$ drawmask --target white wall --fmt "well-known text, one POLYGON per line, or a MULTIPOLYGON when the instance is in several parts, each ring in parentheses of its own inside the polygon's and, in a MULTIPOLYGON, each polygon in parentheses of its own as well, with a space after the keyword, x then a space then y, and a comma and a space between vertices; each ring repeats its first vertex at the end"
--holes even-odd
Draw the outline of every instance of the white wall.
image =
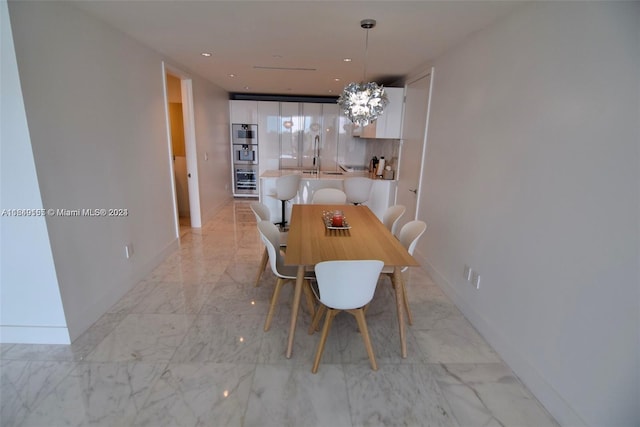
POLYGON ((639 419, 639 235, 640 3, 596 2, 533 2, 495 25, 480 32, 434 61, 435 73, 420 217, 430 224, 416 251, 448 294, 557 419, 564 425, 617 426, 638 425, 639 419), (462 272, 466 263, 481 273, 481 287, 477 291, 464 280, 462 272))
MULTIPOLYGON (((9 8, 23 93, 35 162, 45 208, 127 208, 129 216, 118 218, 46 218, 65 312, 71 338, 77 337, 141 278, 177 247, 171 189, 170 161, 163 92, 162 56, 111 27, 62 2, 10 2, 9 8), (124 250, 125 244, 134 244, 134 256, 127 261, 124 250)), ((216 122, 209 118, 217 113, 196 111, 196 133, 204 139, 199 145, 211 144, 212 135, 201 132, 216 122)), ((194 77, 195 97, 222 97, 222 91, 194 77)), ((224 187, 224 183, 208 182, 204 185, 224 187)), ((209 206, 218 203, 214 196, 207 201, 209 206)), ((214 192, 205 187, 201 184, 201 193, 214 192)))
POLYGON ((0 219, 0 285, 0 342, 66 344, 70 342, 44 216, 12 216, 13 209, 32 209, 32 213, 43 208, 30 141, 11 32, 7 4, 4 0, 0 5, 0 52, 1 56, 0 85, 1 89, 0 112, 2 119, 0 130, 0 209, 3 213, 0 219))

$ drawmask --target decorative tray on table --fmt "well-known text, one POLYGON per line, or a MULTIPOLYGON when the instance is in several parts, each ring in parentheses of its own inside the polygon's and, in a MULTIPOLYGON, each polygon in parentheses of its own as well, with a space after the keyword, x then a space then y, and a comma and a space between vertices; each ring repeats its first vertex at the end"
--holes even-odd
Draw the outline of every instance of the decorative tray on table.
POLYGON ((333 221, 334 211, 323 211, 323 215, 322 217, 325 227, 330 230, 347 230, 351 228, 347 220, 343 215, 342 219, 342 226, 333 225, 333 221))

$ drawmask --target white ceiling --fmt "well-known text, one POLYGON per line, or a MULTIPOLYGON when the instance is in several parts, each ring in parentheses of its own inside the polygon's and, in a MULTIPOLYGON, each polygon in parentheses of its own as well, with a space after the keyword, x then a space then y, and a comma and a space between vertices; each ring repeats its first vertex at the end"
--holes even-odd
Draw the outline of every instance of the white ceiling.
POLYGON ((439 54, 467 37, 513 11, 522 1, 337 1, 317 0, 282 1, 230 1, 146 0, 142 1, 84 0, 73 4, 170 58, 188 71, 198 74, 230 92, 270 94, 337 96, 348 82, 363 80, 366 30, 360 28, 360 20, 367 18, 377 19, 377 26, 369 32, 369 42, 366 80, 388 84, 425 65, 439 54), (266 69, 254 67, 294 68, 299 70, 266 69), (211 52, 211 57, 202 57, 201 52, 211 52), (353 62, 344 62, 342 58, 352 58, 353 62))

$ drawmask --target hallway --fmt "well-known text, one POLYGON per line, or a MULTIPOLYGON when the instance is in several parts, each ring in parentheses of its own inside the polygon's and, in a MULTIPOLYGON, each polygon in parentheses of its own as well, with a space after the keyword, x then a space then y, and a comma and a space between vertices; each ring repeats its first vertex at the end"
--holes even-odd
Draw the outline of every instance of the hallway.
POLYGON ((148 275, 71 345, 38 345, 2 344, 0 365, 2 405, 0 423, 3 427, 16 426, 328 426, 395 425, 418 426, 553 426, 558 425, 422 269, 412 268, 405 275, 415 321, 407 330, 408 358, 401 359, 392 290, 388 277, 381 280, 366 318, 380 370, 372 371, 353 317, 338 315, 330 333, 318 375, 310 372, 319 334, 308 335, 309 316, 303 303, 292 358, 284 358, 293 286, 285 286, 270 332, 262 330, 275 279, 271 272, 264 273, 259 288, 253 285, 263 248, 248 201, 233 201, 224 206, 214 219, 199 229, 181 230, 181 248, 148 275))

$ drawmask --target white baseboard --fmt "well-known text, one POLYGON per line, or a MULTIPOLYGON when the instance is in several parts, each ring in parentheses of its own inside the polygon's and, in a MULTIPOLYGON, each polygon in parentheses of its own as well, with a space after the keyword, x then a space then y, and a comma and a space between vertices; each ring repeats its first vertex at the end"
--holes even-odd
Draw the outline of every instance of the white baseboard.
POLYGON ((71 344, 69 332, 66 327, 27 326, 16 326, 4 325, 0 327, 0 343, 29 344, 71 344))
POLYGON ((435 269, 423 255, 415 252, 414 256, 441 289, 460 310, 515 374, 556 420, 560 424, 564 426, 586 427, 587 425, 566 400, 549 383, 538 369, 534 367, 520 350, 512 345, 499 329, 490 324, 483 316, 467 303, 446 278, 435 269))

